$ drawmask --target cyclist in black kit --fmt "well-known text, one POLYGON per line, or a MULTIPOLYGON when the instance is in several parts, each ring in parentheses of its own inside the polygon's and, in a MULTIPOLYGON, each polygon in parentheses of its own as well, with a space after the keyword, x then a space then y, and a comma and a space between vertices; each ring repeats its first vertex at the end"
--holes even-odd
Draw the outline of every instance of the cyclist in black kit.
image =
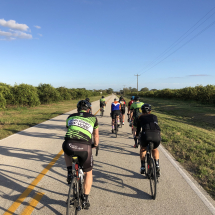
POLYGON ((151 105, 145 103, 145 104, 141 106, 142 114, 138 119, 137 122, 137 128, 136 137, 137 139, 141 129, 142 129, 140 140, 141 146, 140 150, 141 168, 140 170, 141 174, 145 174, 145 160, 146 148, 149 142, 153 142, 154 144, 154 149, 152 150, 152 154, 154 158, 156 166, 156 170, 158 178, 160 176, 159 157, 159 152, 157 148, 160 144, 161 139, 160 132, 161 131, 159 125, 158 127, 158 122, 157 117, 158 116, 151 114, 151 105))
POLYGON ((90 205, 88 198, 92 184, 92 170, 93 166, 92 145, 92 135, 94 140, 94 147, 97 147, 99 143, 99 139, 98 124, 97 118, 93 115, 89 114, 90 108, 90 103, 85 100, 80 100, 77 105, 78 113, 71 114, 66 121, 67 132, 65 136, 65 140, 63 144, 63 148, 65 160, 68 172, 67 182, 71 184, 72 179, 72 156, 79 156, 79 163, 83 168, 84 174, 85 172, 84 188, 83 205, 81 206, 85 209, 89 209, 90 205))

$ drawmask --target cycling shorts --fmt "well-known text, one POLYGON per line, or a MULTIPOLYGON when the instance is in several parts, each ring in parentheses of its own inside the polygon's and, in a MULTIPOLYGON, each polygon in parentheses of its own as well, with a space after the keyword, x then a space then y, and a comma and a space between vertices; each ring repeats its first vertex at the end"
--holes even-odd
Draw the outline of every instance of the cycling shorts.
POLYGON ((124 114, 125 114, 125 109, 121 108, 121 113, 124 114))
POLYGON ((62 147, 64 152, 69 156, 77 156, 79 161, 79 164, 83 167, 83 171, 86 172, 88 172, 92 170, 93 166, 93 162, 92 149, 91 145, 89 145, 82 143, 78 143, 71 140, 65 140, 63 143, 62 147))
POLYGON ((134 116, 133 119, 133 127, 137 127, 137 120, 134 116))
POLYGON ((143 147, 147 147, 147 145, 151 142, 155 143, 154 144, 154 149, 156 149, 160 144, 161 138, 160 133, 161 132, 156 130, 151 131, 149 130, 145 132, 142 132, 141 134, 140 141, 140 145, 143 147))
POLYGON ((100 103, 100 108, 104 107, 105 106, 107 105, 104 103, 100 103))
POLYGON ((112 119, 115 119, 115 116, 120 115, 121 111, 120 113, 120 110, 115 110, 113 111, 112 112, 112 119))

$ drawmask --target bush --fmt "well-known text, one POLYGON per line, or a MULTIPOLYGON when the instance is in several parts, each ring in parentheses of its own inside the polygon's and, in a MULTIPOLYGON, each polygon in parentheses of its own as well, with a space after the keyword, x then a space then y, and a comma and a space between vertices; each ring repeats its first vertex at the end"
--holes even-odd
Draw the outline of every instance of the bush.
POLYGON ((4 109, 6 105, 6 100, 1 92, 0 93, 0 108, 4 109))
POLYGON ((40 105, 40 101, 37 93, 37 89, 31 85, 23 84, 19 84, 21 85, 16 85, 11 89, 13 96, 12 104, 22 106, 27 106, 31 107, 40 105))
POLYGON ((2 83, 0 83, 0 93, 2 93, 2 95, 6 101, 6 105, 12 104, 13 100, 12 87, 9 85, 2 83))
POLYGON ((52 86, 49 84, 40 84, 37 88, 40 101, 43 104, 48 104, 53 102, 57 102, 61 100, 60 95, 60 94, 57 89, 56 89, 52 86))
POLYGON ((60 100, 71 100, 72 97, 71 96, 69 89, 68 89, 64 87, 61 87, 57 88, 57 89, 60 94, 60 100))

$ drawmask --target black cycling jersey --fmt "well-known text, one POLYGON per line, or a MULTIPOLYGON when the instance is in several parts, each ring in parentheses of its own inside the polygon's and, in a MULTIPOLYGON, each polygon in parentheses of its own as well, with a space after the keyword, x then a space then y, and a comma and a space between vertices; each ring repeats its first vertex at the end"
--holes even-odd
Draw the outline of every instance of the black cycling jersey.
POLYGON ((148 115, 141 115, 137 120, 137 131, 136 135, 138 136, 141 128, 142 128, 142 132, 144 132, 148 130, 153 131, 160 131, 160 127, 158 125, 158 120, 156 115, 150 114, 146 114, 148 115))

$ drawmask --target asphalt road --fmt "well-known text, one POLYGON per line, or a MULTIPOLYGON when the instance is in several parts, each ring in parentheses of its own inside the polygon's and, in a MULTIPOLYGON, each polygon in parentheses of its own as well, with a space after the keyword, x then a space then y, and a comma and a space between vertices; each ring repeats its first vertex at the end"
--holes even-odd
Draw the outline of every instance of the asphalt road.
MULTIPOLYGON (((160 147, 160 157, 161 175, 158 186, 156 200, 152 200, 150 192, 149 180, 139 173, 140 168, 139 149, 133 148, 134 141, 131 134, 131 130, 127 123, 119 130, 119 134, 117 138, 111 132, 110 104, 113 100, 114 96, 112 95, 105 100, 110 99, 108 103, 103 117, 98 116, 100 140, 100 149, 98 157, 94 156, 93 180, 93 184, 89 199, 91 204, 90 211, 82 210, 79 214, 107 215, 112 214, 178 214, 191 214, 200 215, 215 214, 215 203, 207 194, 174 160, 170 161, 172 158, 160 147)), ((52 214, 66 214, 66 203, 68 188, 66 181, 67 172, 64 157, 61 150, 64 136, 66 131, 65 126, 65 121, 69 114, 76 112, 76 110, 69 112, 4 139, 0 141, 0 214, 31 214, 35 215, 52 214)), ((92 103, 93 114, 99 109, 99 100, 92 103)))

